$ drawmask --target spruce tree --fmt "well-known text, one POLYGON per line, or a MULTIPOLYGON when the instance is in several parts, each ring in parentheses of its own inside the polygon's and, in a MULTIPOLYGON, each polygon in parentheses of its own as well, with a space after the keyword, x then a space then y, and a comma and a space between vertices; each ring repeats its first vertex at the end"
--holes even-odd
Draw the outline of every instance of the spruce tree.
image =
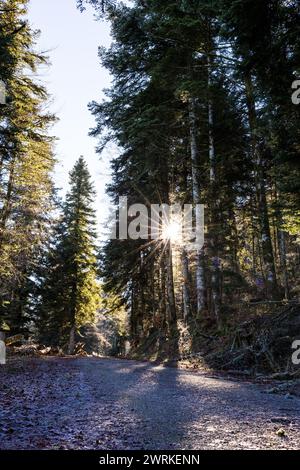
POLYGON ((41 336, 55 344, 64 344, 68 340, 68 354, 74 354, 75 340, 76 334, 82 326, 93 323, 100 303, 100 287, 97 277, 97 273, 96 220, 93 204, 95 199, 95 193, 88 169, 83 157, 80 157, 70 174, 70 189, 66 196, 61 219, 56 228, 53 244, 49 251, 48 262, 48 271, 45 277, 42 288, 41 319, 41 336))
POLYGON ((0 107, 0 273, 0 315, 7 317, 13 331, 19 332, 26 329, 30 316, 29 305, 33 282, 33 274, 39 258, 42 247, 47 238, 48 227, 51 216, 53 188, 52 176, 55 160, 53 155, 52 140, 48 134, 49 127, 54 121, 54 116, 45 111, 48 98, 47 90, 35 79, 39 66, 47 63, 46 56, 35 52, 37 33, 32 31, 26 17, 29 0, 1 0, 0 8, 0 77, 5 83, 9 99, 6 105, 0 107))

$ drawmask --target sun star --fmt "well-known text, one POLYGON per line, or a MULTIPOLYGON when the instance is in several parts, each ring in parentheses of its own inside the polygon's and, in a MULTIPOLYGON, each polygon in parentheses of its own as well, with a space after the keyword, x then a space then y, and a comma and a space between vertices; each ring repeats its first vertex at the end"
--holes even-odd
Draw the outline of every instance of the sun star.
POLYGON ((162 236, 165 241, 171 241, 173 244, 180 243, 182 239, 182 227, 179 221, 173 220, 170 221, 170 222, 165 225, 162 236))

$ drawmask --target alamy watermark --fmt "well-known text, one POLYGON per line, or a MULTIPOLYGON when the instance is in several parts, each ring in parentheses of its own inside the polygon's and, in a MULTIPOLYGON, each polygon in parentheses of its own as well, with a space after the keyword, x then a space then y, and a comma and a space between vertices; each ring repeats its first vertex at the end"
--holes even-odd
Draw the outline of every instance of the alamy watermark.
POLYGON ((7 104, 7 89, 5 84, 1 79, 0 82, 0 105, 4 105, 7 104))
POLYGON ((292 354, 292 361, 293 365, 300 365, 300 340, 295 340, 292 345, 292 349, 296 351, 292 354))
POLYGON ((0 337, 0 365, 5 365, 6 363, 6 347, 4 339, 1 339, 1 335, 0 337))
POLYGON ((110 210, 111 214, 110 219, 112 223, 111 226, 110 239, 115 240, 124 240, 165 241, 169 240, 185 248, 186 251, 201 250, 204 244, 204 205, 200 204, 192 205, 194 204, 157 204, 147 205, 138 203, 129 206, 127 197, 121 197, 119 200, 119 205, 117 209, 115 207, 110 210))
POLYGON ((299 105, 300 103, 300 79, 296 80, 292 83, 292 89, 295 90, 292 94, 292 103, 295 105, 299 105))

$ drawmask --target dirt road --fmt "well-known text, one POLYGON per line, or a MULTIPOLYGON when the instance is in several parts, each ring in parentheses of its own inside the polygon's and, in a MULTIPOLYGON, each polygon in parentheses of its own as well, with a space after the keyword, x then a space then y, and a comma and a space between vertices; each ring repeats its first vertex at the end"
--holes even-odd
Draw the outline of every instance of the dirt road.
POLYGON ((300 400, 266 393, 267 386, 260 386, 249 383, 229 381, 219 378, 210 378, 203 374, 162 367, 147 363, 109 359, 86 358, 78 359, 31 359, 11 360, 9 364, 0 370, 0 449, 99 449, 103 450, 162 449, 166 450, 179 449, 300 449, 300 400))

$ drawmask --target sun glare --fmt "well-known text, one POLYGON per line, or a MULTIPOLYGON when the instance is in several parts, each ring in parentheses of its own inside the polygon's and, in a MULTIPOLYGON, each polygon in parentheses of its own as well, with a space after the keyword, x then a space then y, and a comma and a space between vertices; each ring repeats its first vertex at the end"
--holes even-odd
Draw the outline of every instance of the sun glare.
POLYGON ((180 243, 182 239, 182 228, 180 222, 174 220, 172 221, 171 221, 167 224, 166 225, 163 231, 163 239, 171 241, 173 244, 178 243, 180 243))

